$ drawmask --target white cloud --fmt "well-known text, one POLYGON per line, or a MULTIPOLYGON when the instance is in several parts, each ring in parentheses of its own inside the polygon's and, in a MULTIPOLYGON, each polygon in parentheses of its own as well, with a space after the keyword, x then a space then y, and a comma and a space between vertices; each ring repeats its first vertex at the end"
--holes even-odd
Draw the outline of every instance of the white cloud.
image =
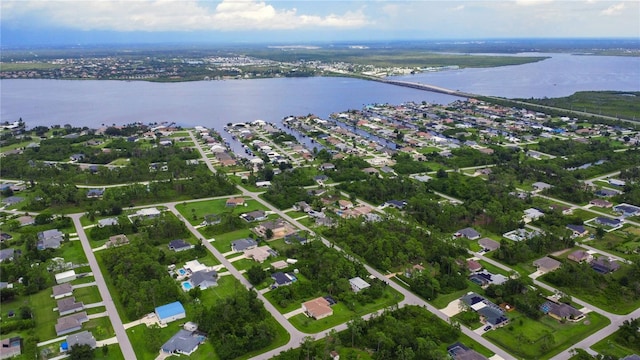
POLYGON ((458 5, 458 6, 451 8, 451 10, 456 11, 460 11, 464 10, 465 6, 466 5, 458 5))
POLYGON ((361 9, 340 14, 319 15, 309 14, 299 14, 295 8, 277 8, 263 1, 249 0, 223 0, 212 10, 208 3, 195 0, 140 0, 134 1, 112 0, 85 0, 63 1, 29 0, 23 1, 3 0, 1 11, 2 20, 17 19, 27 16, 38 16, 48 24, 85 30, 150 31, 230 30, 269 30, 317 27, 344 28, 358 28, 370 23, 361 9))
POLYGON ((610 16, 617 15, 621 13, 625 7, 625 3, 621 3, 613 5, 610 6, 606 9, 601 12, 601 14, 608 16, 610 16))

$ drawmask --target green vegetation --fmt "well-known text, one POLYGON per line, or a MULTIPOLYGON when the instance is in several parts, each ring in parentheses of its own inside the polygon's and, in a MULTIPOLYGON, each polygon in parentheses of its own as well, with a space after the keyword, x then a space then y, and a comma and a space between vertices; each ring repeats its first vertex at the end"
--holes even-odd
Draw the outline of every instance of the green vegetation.
POLYGON ((510 322, 507 326, 487 332, 484 336, 516 356, 526 358, 547 359, 609 324, 609 320, 601 315, 592 312, 587 315, 586 319, 576 323, 567 322, 561 323, 549 317, 545 317, 538 321, 533 320, 517 313, 510 315, 510 322))
POLYGON ((518 99, 520 100, 542 105, 565 109, 588 112, 588 113, 635 120, 640 120, 640 102, 638 99, 640 92, 599 91, 581 91, 567 97, 557 98, 531 99, 518 99))
POLYGON ((637 329, 640 324, 640 319, 630 319, 632 320, 627 320, 620 326, 619 330, 598 342, 593 347, 593 349, 604 355, 612 356, 618 359, 636 353, 634 354, 640 353, 640 340, 637 329))

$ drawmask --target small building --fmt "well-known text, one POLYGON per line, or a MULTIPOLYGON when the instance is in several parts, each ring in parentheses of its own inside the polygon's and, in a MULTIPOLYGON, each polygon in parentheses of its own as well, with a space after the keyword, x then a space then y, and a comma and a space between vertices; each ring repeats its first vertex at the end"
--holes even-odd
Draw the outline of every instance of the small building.
POLYGON ((577 250, 568 255, 568 259, 578 263, 587 262, 591 262, 589 261, 593 260, 593 256, 588 252, 584 250, 577 250))
POLYGON ((150 208, 142 209, 138 210, 134 215, 134 216, 141 217, 147 219, 155 218, 160 216, 161 215, 161 211, 154 207, 155 208, 150 208))
POLYGON ((333 311, 328 300, 323 297, 318 297, 318 298, 302 303, 302 311, 309 317, 318 320, 332 315, 333 311))
POLYGON ((587 229, 582 225, 574 225, 570 224, 566 226, 566 228, 572 231, 572 237, 575 238, 579 237, 586 236, 588 233, 587 229))
POLYGON ((537 209, 533 208, 531 208, 524 210, 524 212, 523 219, 525 223, 529 223, 530 222, 535 221, 544 216, 544 213, 537 209))
POLYGON ((474 260, 467 260, 467 269, 468 267, 469 271, 474 272, 480 271, 482 268, 482 266, 478 261, 474 260))
POLYGON ((474 229, 470 227, 469 227, 457 231, 454 235, 456 237, 464 237, 470 240, 476 240, 480 238, 481 234, 474 229))
POLYGON ((4 249, 0 250, 0 262, 2 262, 6 260, 10 261, 11 259, 12 261, 16 252, 13 248, 6 248, 8 249, 4 249))
POLYGON ((486 357, 478 353, 474 350, 470 349, 461 343, 457 342, 447 347, 447 351, 450 357, 455 360, 487 360, 486 357))
POLYGON ((76 302, 75 297, 71 296, 73 297, 68 297, 61 299, 57 301, 57 305, 58 311, 60 316, 71 314, 79 311, 84 310, 84 306, 83 302, 76 302))
POLYGON ((86 312, 85 311, 77 313, 59 318, 55 326, 57 336, 65 335, 76 331, 81 330, 83 323, 89 321, 89 319, 86 312))
POLYGON ((349 281, 352 291, 356 292, 356 293, 370 287, 370 284, 363 280, 363 279, 359 277, 355 277, 349 280, 349 281))
POLYGON ((245 199, 243 198, 237 198, 233 197, 228 199, 227 200, 225 204, 226 207, 230 207, 243 206, 245 205, 245 199))
POLYGON ((248 222, 258 221, 262 221, 267 219, 267 216, 265 211, 261 210, 257 210, 239 215, 242 219, 248 222))
POLYGON ((624 203, 620 204, 613 207, 613 210, 625 217, 629 217, 633 216, 638 215, 640 214, 640 207, 624 203))
POLYGON ((270 257, 273 256, 277 256, 277 252, 276 252, 267 245, 262 246, 250 249, 244 251, 244 256, 249 259, 251 259, 259 263, 262 263, 270 257))
POLYGON ((110 237, 109 236, 109 240, 104 245, 108 248, 115 247, 129 244, 129 240, 127 236, 123 234, 118 234, 120 235, 114 235, 110 237))
POLYGON ((177 240, 172 240, 168 245, 169 249, 175 252, 177 252, 189 250, 194 248, 195 247, 193 244, 189 243, 182 239, 175 239, 177 240))
POLYGON ((100 198, 104 195, 105 190, 103 189, 89 189, 87 192, 86 197, 91 199, 95 199, 100 198))
POLYGON ((482 322, 496 328, 506 325, 508 322, 508 318, 504 315, 504 311, 497 305, 478 294, 473 292, 469 292, 460 299, 465 304, 471 309, 477 312, 480 316, 482 322))
POLYGON ((595 195, 602 197, 612 197, 618 195, 620 192, 616 190, 605 188, 601 188, 595 192, 595 195))
POLYGON ((69 335, 67 336, 66 341, 68 347, 70 350, 73 346, 88 345, 91 349, 95 349, 97 345, 96 340, 92 333, 88 331, 83 331, 78 333, 69 335))
POLYGON ((492 251, 496 250, 500 248, 500 243, 492 239, 488 238, 483 238, 479 240, 478 239, 478 244, 486 251, 492 251))
POLYGON ((212 270, 203 270, 195 272, 191 276, 189 281, 193 287, 199 287, 202 291, 210 287, 214 287, 218 285, 217 281, 218 275, 216 271, 212 270))
POLYGON ((64 283, 59 285, 53 286, 52 290, 53 294, 53 298, 57 300, 65 297, 70 296, 73 294, 73 288, 71 284, 69 283, 64 283))
POLYGON ((391 207, 395 208, 399 210, 403 210, 407 205, 407 201, 405 200, 396 200, 395 199, 387 201, 382 205, 386 207, 391 207))
POLYGON ((499 274, 494 274, 485 269, 486 270, 479 271, 470 275, 469 280, 474 283, 475 283, 484 288, 489 285, 502 285, 509 279, 503 275, 499 274))
POLYGON ((606 200, 600 199, 594 199, 589 202, 590 206, 591 205, 603 208, 610 208, 614 205, 612 203, 606 200))
POLYGON ((615 186, 622 187, 626 185, 626 182, 622 180, 616 179, 609 179, 608 182, 611 185, 615 186))
POLYGON ((38 240, 37 245, 37 250, 43 250, 49 248, 56 249, 60 247, 64 239, 64 234, 56 228, 51 230, 47 230, 42 232, 37 233, 38 240))
POLYGON ((606 217, 598 217, 595 219, 595 223, 599 225, 615 228, 616 227, 621 226, 623 221, 619 219, 613 219, 606 217))
POLYGON ((17 337, 13 337, 0 340, 0 359, 6 359, 18 356, 22 353, 22 338, 18 336, 17 337))
POLYGON ((258 245, 257 241, 253 239, 249 238, 243 238, 245 239, 240 239, 232 241, 231 243, 231 247, 232 251, 239 252, 252 249, 257 247, 258 245))
POLYGON ((545 273, 551 272, 557 269, 561 266, 561 262, 558 261, 549 257, 544 257, 542 258, 537 260, 533 262, 533 264, 540 272, 545 273))
POLYGON ((540 308, 542 312, 559 321, 569 320, 572 321, 579 321, 584 319, 584 314, 577 309, 567 304, 563 303, 558 303, 551 301, 546 301, 540 308))
POLYGON ((544 182, 534 182, 532 185, 532 187, 536 190, 540 191, 552 188, 553 186, 544 182))
POLYGON ((115 226, 119 224, 118 219, 116 218, 111 217, 109 218, 102 219, 98 221, 98 227, 111 226, 115 226))
POLYGON ((297 278, 292 274, 290 273, 276 272, 271 275, 272 280, 273 278, 275 282, 272 287, 286 286, 291 284, 296 281, 297 281, 297 278))
POLYGON ((74 270, 71 270, 56 274, 55 275, 55 279, 57 284, 67 283, 76 279, 76 274, 74 270))
POLYGON ((616 260, 607 258, 602 256, 590 262, 590 266, 597 272, 602 274, 606 274, 617 271, 620 267, 620 264, 616 260))
POLYGON ((185 318, 186 316, 185 310, 182 304, 178 301, 160 306, 155 308, 155 313, 157 317, 160 324, 165 325, 170 322, 181 319, 185 318))
POLYGON ((196 331, 191 331, 184 329, 180 329, 176 334, 163 344, 161 349, 164 354, 180 354, 188 356, 195 352, 199 346, 201 344, 205 341, 205 337, 203 334, 196 331))

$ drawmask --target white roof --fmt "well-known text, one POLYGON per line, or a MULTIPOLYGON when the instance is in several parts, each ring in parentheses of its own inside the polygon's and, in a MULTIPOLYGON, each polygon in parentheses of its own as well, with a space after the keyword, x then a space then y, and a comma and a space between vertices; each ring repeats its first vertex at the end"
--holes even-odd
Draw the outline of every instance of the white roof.
POLYGON ((56 274, 55 275, 56 280, 61 279, 63 279, 72 276, 76 277, 74 276, 76 275, 74 270, 71 270, 56 274))
POLYGON ((477 303, 470 306, 474 311, 477 311, 487 306, 484 302, 480 301, 481 302, 477 302, 477 303))
POLYGON ((189 270, 193 273, 207 269, 207 267, 199 262, 198 260, 194 260, 190 261, 187 261, 184 266, 185 269, 189 270))
POLYGON ((359 289, 364 289, 370 286, 370 284, 369 284, 361 278, 360 277, 356 277, 349 280, 350 284, 351 284, 359 289))
POLYGON ((136 212, 136 214, 140 216, 144 216, 159 215, 161 212, 156 208, 147 208, 145 209, 141 209, 136 212))

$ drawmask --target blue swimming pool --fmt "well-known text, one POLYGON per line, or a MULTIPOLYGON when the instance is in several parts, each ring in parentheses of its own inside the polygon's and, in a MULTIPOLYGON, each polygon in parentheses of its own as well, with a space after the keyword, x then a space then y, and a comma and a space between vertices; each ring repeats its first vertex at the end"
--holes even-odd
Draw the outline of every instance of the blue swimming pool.
POLYGON ((182 282, 182 286, 185 291, 188 291, 192 288, 192 284, 188 281, 184 281, 186 282, 182 282))
POLYGON ((181 268, 182 269, 178 269, 177 271, 180 276, 183 276, 187 274, 187 271, 186 270, 181 268))

